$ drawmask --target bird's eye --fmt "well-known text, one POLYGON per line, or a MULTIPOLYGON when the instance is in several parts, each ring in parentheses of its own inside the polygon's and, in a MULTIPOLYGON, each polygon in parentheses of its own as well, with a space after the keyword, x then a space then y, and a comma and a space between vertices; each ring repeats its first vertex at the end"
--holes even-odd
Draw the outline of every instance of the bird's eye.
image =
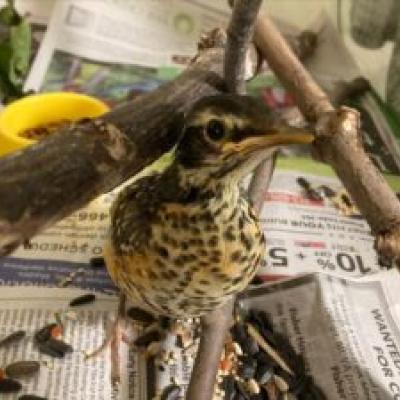
POLYGON ((214 141, 217 141, 223 138, 225 134, 225 129, 224 125, 221 121, 213 119, 208 122, 206 129, 206 133, 209 138, 214 141))

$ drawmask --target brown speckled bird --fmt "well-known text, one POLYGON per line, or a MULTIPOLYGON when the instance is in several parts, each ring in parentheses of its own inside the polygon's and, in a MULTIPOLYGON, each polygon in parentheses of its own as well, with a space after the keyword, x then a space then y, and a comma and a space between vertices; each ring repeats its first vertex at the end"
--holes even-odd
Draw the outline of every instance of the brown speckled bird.
POLYGON ((262 159, 267 148, 290 143, 311 143, 313 136, 283 124, 258 100, 249 96, 219 95, 201 99, 183 119, 180 127, 182 135, 176 149, 174 162, 163 172, 145 176, 123 190, 118 197, 112 209, 112 225, 110 238, 105 248, 105 260, 111 276, 115 283, 127 297, 153 313, 178 318, 198 316, 211 311, 245 288, 256 272, 265 252, 265 239, 256 217, 238 184, 262 159))

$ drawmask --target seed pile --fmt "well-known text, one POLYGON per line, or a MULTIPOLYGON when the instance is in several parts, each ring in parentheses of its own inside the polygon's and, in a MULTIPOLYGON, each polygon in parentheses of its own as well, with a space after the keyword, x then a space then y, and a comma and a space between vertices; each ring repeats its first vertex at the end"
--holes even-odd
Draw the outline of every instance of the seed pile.
POLYGON ((71 122, 67 120, 59 120, 61 121, 53 122, 49 123, 32 128, 22 131, 19 135, 24 138, 32 140, 41 140, 53 133, 68 126, 71 122))
MULTIPOLYGON (((38 351, 51 357, 62 358, 68 353, 73 351, 72 346, 62 340, 63 330, 63 323, 60 315, 56 312, 55 317, 56 322, 48 324, 36 331, 33 336, 34 342, 38 351)), ((17 393, 23 390, 23 384, 19 381, 35 376, 39 373, 41 365, 39 361, 27 360, 20 360, 11 363, 0 369, 0 394, 7 393, 17 393)), ((0 339, 0 350, 13 344, 17 344, 27 337, 25 330, 17 330, 0 339)), ((95 295, 91 294, 86 294, 72 299, 68 306, 73 308, 88 304, 95 301, 95 295)), ((47 400, 46 398, 38 396, 34 394, 23 394, 17 400, 47 400)), ((66 317, 70 318, 71 310, 65 312, 66 317)))
POLYGON ((310 400, 323 400, 327 398, 314 383, 312 377, 306 374, 305 363, 301 356, 296 353, 288 340, 278 332, 274 332, 273 327, 265 312, 256 310, 250 310, 247 315, 236 322, 232 328, 225 343, 217 378, 218 386, 216 390, 215 399, 234 400, 274 400, 287 399, 310 400))

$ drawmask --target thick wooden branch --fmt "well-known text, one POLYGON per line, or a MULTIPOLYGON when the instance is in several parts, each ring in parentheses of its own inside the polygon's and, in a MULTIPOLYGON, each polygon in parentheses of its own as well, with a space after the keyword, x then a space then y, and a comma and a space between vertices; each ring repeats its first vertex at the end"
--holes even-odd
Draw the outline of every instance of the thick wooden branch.
POLYGON ((176 143, 178 131, 169 128, 177 114, 186 110, 197 100, 203 96, 215 94, 223 89, 223 48, 213 48, 200 53, 196 60, 182 75, 153 92, 142 96, 112 111, 103 117, 90 121, 84 121, 73 125, 63 132, 58 133, 27 149, 10 156, 0 159, 0 255, 5 255, 44 228, 66 216, 100 194, 108 191, 145 167, 171 148, 176 143))
POLYGON ((331 165, 369 223, 373 232, 377 235, 377 248, 384 256, 398 258, 400 254, 400 202, 369 158, 363 149, 360 137, 359 127, 360 123, 357 111, 343 107, 335 110, 327 96, 316 83, 293 53, 271 20, 266 15, 258 18, 255 31, 255 39, 261 53, 280 80, 291 92, 294 96, 300 109, 308 121, 316 124, 316 136, 315 147, 320 158, 331 165))

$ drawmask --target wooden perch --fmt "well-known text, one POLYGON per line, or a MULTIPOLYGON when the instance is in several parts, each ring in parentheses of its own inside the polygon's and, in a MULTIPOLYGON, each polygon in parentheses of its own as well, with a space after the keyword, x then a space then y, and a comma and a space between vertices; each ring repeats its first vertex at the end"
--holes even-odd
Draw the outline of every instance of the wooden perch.
POLYGON ((400 258, 400 203, 382 176, 373 164, 363 149, 360 132, 360 119, 357 111, 346 107, 334 108, 326 95, 313 79, 293 53, 288 45, 271 20, 265 15, 258 18, 255 31, 255 39, 261 53, 280 80, 294 96, 301 111, 308 121, 315 124, 315 131, 317 138, 315 142, 316 153, 320 159, 330 164, 333 168, 354 200, 376 236, 377 250, 385 257, 400 258))
MULTIPOLYGON (((233 297, 228 303, 209 314, 201 318, 201 329, 200 343, 186 396, 189 400, 207 400, 212 399, 216 382, 216 377, 224 342, 229 329, 233 321, 233 311, 235 299, 233 297)), ((245 94, 245 74, 247 54, 253 35, 254 26, 262 0, 237 0, 234 5, 231 19, 228 29, 227 42, 224 63, 224 74, 226 85, 231 92, 245 94)), ((253 194, 258 195, 257 199, 263 201, 259 194, 266 185, 259 176, 266 172, 266 165, 262 164, 261 170, 256 171, 256 179, 252 181, 253 194)), ((256 195, 252 200, 256 201, 256 195)))
MULTIPOLYGON (((169 128, 176 114, 187 110, 195 101, 204 96, 215 94, 223 89, 222 71, 223 65, 223 48, 212 48, 201 52, 194 63, 175 80, 112 111, 103 117, 74 124, 62 132, 56 134, 27 149, 0 159, 0 255, 5 255, 44 228, 56 222, 82 206, 95 197, 110 190, 151 163, 173 146, 177 140, 177 132, 169 128)), ((214 38, 208 38, 211 44, 217 42, 221 45, 221 37, 214 31, 214 38)))

